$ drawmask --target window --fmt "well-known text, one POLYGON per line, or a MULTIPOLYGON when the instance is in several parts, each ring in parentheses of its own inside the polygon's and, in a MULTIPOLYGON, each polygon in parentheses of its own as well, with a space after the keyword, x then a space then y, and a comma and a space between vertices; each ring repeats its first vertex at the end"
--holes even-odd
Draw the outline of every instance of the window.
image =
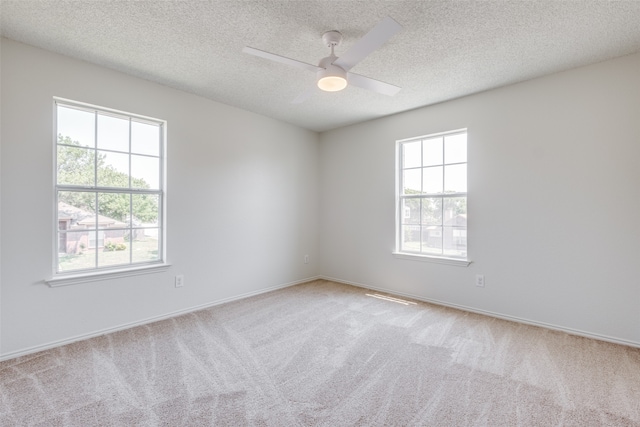
POLYGON ((165 125, 163 121, 68 101, 55 99, 55 130, 56 168, 55 196, 56 226, 56 273, 89 272, 164 262, 163 243, 164 232, 163 221, 164 187, 164 145, 165 125))
POLYGON ((398 211, 397 238, 397 253, 410 254, 448 258, 466 259, 467 255, 467 135, 466 130, 462 130, 399 141, 397 142, 398 170, 397 207, 398 211))

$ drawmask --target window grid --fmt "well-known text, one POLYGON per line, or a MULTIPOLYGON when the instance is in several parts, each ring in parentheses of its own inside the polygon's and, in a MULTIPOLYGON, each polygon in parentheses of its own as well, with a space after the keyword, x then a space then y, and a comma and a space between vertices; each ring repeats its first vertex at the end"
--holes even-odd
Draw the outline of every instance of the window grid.
POLYGON ((164 142, 165 122, 158 120, 55 99, 55 136, 56 160, 55 175, 56 231, 55 274, 74 272, 97 271, 160 263, 164 262, 164 232, 164 142), (63 134, 66 130, 74 134, 74 126, 82 127, 69 119, 60 119, 60 108, 93 116, 93 131, 88 140, 75 139, 63 134), (107 123, 100 125, 100 116, 114 119, 127 126, 127 149, 108 146, 115 137, 107 135, 111 130, 107 123), (134 124, 151 132, 151 136, 139 136, 136 142, 145 148, 133 149, 133 128, 134 124), (71 182, 66 175, 73 176, 77 169, 89 173, 93 182, 71 182), (93 157, 92 166, 83 166, 80 160, 62 163, 66 149, 66 155, 74 154, 80 158, 93 157), (109 163, 108 153, 114 153, 127 158, 126 170, 119 170, 116 162, 109 163), (133 166, 135 158, 145 158, 157 160, 151 168, 138 166, 139 171, 134 171, 133 166), (142 152, 150 147, 153 154, 142 152), (100 137, 100 130, 107 133, 100 137))
POLYGON ((466 183, 466 130, 450 132, 415 138, 398 142, 398 199, 397 251, 403 253, 467 259, 466 223, 467 216, 466 205, 467 194, 466 183), (441 167, 440 181, 437 190, 433 191, 433 182, 425 181, 425 173, 441 167), (439 157, 424 152, 427 143, 433 146, 438 139, 440 148, 439 157), (418 175, 419 185, 416 185, 416 177, 408 178, 411 173, 418 175), (453 158, 447 163, 447 152, 453 153, 453 158), (449 169, 451 176, 447 177, 448 167, 457 166, 457 170, 449 169), (419 144, 418 163, 416 159, 416 144, 419 144), (447 188, 456 187, 454 191, 447 188), (425 188, 426 184, 432 187, 425 188))

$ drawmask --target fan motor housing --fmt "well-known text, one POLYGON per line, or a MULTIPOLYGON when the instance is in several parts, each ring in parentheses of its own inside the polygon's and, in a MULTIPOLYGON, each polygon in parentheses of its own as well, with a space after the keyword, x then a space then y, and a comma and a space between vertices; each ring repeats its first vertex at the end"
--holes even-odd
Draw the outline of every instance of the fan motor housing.
POLYGON ((328 31, 323 34, 322 39, 324 44, 328 47, 332 47, 340 45, 340 44, 342 40, 342 35, 339 31, 333 30, 332 31, 328 31))

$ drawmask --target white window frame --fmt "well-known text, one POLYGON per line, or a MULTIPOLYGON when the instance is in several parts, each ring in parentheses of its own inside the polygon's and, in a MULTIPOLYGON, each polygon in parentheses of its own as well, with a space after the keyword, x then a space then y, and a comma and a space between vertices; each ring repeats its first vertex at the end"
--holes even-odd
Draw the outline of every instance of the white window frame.
MULTIPOLYGON (((464 197, 468 200, 468 191, 463 193, 462 192, 437 195, 432 194, 428 195, 424 194, 407 196, 403 194, 403 145, 409 143, 420 141, 433 138, 448 136, 465 133, 468 141, 468 130, 465 128, 451 131, 437 133, 416 137, 409 138, 396 141, 396 196, 395 200, 396 206, 396 219, 395 223, 396 231, 396 238, 395 249, 392 254, 397 258, 418 261, 424 261, 465 267, 471 264, 467 250, 465 257, 456 257, 448 255, 440 255, 414 251, 403 250, 402 245, 402 228, 403 220, 406 219, 406 214, 403 208, 403 201, 410 198, 421 199, 437 198, 464 197)), ((464 163, 468 168, 468 157, 464 163)), ((444 158, 440 167, 445 165, 444 158)), ((422 231, 420 234, 422 240, 422 231)))
MULTIPOLYGON (((54 166, 53 170, 54 196, 54 202, 53 213, 54 225, 53 229, 55 249, 53 253, 53 277, 44 281, 50 286, 55 287, 120 277, 158 272, 166 270, 171 265, 166 262, 166 145, 167 126, 166 121, 154 118, 61 98, 53 97, 53 116, 54 130, 53 134, 54 166), (131 195, 140 194, 152 194, 158 196, 159 210, 158 227, 158 259, 144 262, 133 262, 132 255, 128 258, 130 262, 112 266, 96 267, 79 270, 59 271, 59 258, 58 247, 59 243, 58 216, 58 191, 84 191, 97 194, 107 192, 127 193, 131 195), (134 121, 150 123, 160 127, 159 155, 160 173, 158 189, 145 189, 130 187, 118 188, 104 187, 97 185, 88 186, 59 184, 57 168, 58 126, 57 115, 58 105, 90 112, 97 114, 104 114, 134 121)), ((130 232, 138 228, 131 224, 126 228, 130 232)), ((132 153, 130 144, 128 152, 129 156, 136 153, 132 153)), ((104 236, 104 230, 97 230, 104 236)))

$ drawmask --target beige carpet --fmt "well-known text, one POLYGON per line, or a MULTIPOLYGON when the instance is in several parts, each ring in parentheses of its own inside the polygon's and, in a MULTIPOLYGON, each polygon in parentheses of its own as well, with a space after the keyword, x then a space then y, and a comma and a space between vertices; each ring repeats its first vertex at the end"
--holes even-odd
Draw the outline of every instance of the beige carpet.
POLYGON ((370 296, 373 292, 322 280, 297 286, 0 363, 0 426, 468 426, 640 426, 640 350, 421 303, 406 304, 370 296))

